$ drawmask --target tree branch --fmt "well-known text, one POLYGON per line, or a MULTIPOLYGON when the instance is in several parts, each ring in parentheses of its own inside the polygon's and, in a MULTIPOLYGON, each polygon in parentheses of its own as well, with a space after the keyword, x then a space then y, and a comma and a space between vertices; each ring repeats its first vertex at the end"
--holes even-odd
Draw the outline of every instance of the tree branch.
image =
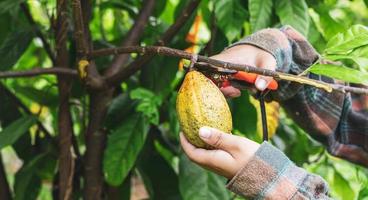
MULTIPOLYGON (((155 5, 155 0, 146 0, 142 2, 143 6, 134 24, 127 34, 128 35, 124 38, 124 42, 120 45, 123 46, 128 46, 137 45, 146 25, 155 5)), ((121 70, 122 65, 124 65, 127 61, 130 55, 126 54, 121 54, 115 56, 110 67, 107 69, 104 75, 109 76, 114 74, 121 70)))
MULTIPOLYGON (((70 92, 72 85, 69 77, 57 75, 58 82, 59 98, 58 127, 59 138, 59 183, 59 200, 68 200, 72 199, 72 184, 74 169, 73 150, 72 142, 73 128, 73 124, 70 111, 69 100, 70 92)), ((69 62, 69 54, 67 46, 68 21, 67 17, 68 7, 68 0, 57 0, 57 15, 56 38, 56 66, 60 66, 63 68, 68 68, 69 62)))
MULTIPOLYGON (((173 38, 179 31, 189 19, 190 17, 194 12, 198 6, 200 2, 200 0, 193 0, 188 3, 188 4, 183 10, 181 14, 177 19, 173 25, 171 25, 168 29, 161 37, 155 44, 164 45, 170 42, 173 38)), ((145 54, 117 72, 117 73, 110 76, 106 76, 105 78, 109 85, 116 85, 118 84, 136 72, 146 63, 154 56, 151 54, 145 54)))
MULTIPOLYGON (((90 32, 88 26, 90 19, 90 13, 91 9, 90 1, 72 0, 74 23, 75 30, 74 33, 76 41, 77 57, 77 61, 83 59, 87 59, 88 52, 92 51, 93 47, 91 39, 90 32)), ((84 79, 86 86, 93 89, 101 89, 105 85, 102 78, 98 72, 94 62, 90 62, 83 71, 87 73, 86 77, 84 79)))
MULTIPOLYGON (((94 89, 99 88, 104 85, 104 81, 98 72, 95 64, 92 60, 86 68, 87 76, 85 82, 92 90, 90 90, 89 91, 90 102, 89 119, 86 135, 86 150, 84 159, 84 188, 83 195, 85 200, 96 199, 102 199, 103 178, 102 169, 102 159, 103 151, 105 146, 106 134, 103 129, 103 123, 108 103, 111 99, 112 94, 109 93, 113 91, 109 88, 103 88, 106 90, 93 90, 94 89)), ((93 50, 93 48, 90 31, 88 27, 92 10, 91 1, 87 0, 82 1, 78 0, 73 0, 74 15, 76 30, 83 32, 83 37, 77 35, 79 40, 85 40, 83 46, 78 59, 86 59, 87 53, 93 50)))
POLYGON ((42 42, 44 48, 46 52, 51 60, 54 65, 56 61, 56 59, 54 53, 52 50, 50 45, 45 37, 36 23, 33 18, 31 14, 28 6, 26 2, 24 2, 20 4, 20 6, 24 13, 28 21, 32 27, 36 35, 42 42))
POLYGON ((74 29, 75 27, 74 34, 76 42, 76 46, 78 57, 82 57, 81 58, 85 57, 85 56, 88 51, 88 47, 86 42, 87 42, 85 38, 84 23, 82 12, 82 10, 80 0, 72 0, 73 15, 74 21, 74 29))
POLYGON ((113 91, 112 89, 108 89, 91 94, 90 98, 89 121, 87 129, 86 138, 86 150, 85 157, 84 180, 85 184, 84 191, 84 199, 88 200, 92 199, 97 200, 102 199, 103 183, 102 163, 103 155, 104 150, 106 141, 106 130, 103 129, 103 125, 107 111, 108 105, 111 100, 113 91))
MULTIPOLYGON (((348 86, 335 84, 331 84, 301 76, 294 75, 265 69, 252 66, 244 64, 238 64, 226 62, 222 61, 199 55, 197 55, 197 61, 205 63, 226 69, 249 72, 267 76, 271 76, 277 80, 283 80, 295 82, 302 84, 312 85, 312 86, 320 88, 330 92, 333 90, 340 92, 351 92, 361 94, 368 94, 368 89, 348 86)), ((135 46, 130 47, 110 48, 106 49, 102 49, 91 52, 89 56, 92 58, 99 56, 103 56, 115 54, 128 53, 141 53, 145 54, 141 57, 156 55, 162 55, 176 57, 191 60, 193 57, 195 55, 184 51, 162 46, 149 46, 145 47, 135 46)), ((200 64, 195 65, 201 67, 208 67, 208 65, 200 64)))
POLYGON ((77 71, 72 69, 66 68, 62 68, 55 67, 51 68, 33 68, 29 70, 15 71, 0 71, 0 79, 5 78, 19 78, 32 77, 42 75, 59 75, 68 76, 76 78, 78 75, 77 71))

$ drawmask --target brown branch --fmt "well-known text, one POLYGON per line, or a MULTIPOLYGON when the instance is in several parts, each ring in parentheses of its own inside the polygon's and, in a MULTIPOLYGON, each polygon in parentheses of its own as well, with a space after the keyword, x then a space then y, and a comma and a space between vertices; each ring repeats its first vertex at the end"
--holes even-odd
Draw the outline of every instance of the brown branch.
MULTIPOLYGON (((72 142, 73 128, 73 124, 70 111, 69 101, 69 97, 72 84, 69 77, 57 75, 58 82, 59 98, 58 127, 59 137, 59 180, 58 184, 59 192, 59 200, 70 200, 72 192, 72 184, 71 177, 73 177, 74 169, 74 162, 72 152, 72 142)), ((58 68, 68 68, 69 60, 69 54, 67 46, 68 19, 67 18, 68 4, 68 0, 57 0, 57 15, 56 38, 56 47, 57 51, 56 56, 56 66, 62 66, 58 68)))
POLYGON ((56 60, 55 55, 51 48, 51 47, 46 38, 43 34, 38 26, 35 21, 31 14, 28 6, 26 2, 24 2, 20 4, 20 6, 24 13, 29 23, 32 27, 36 35, 42 42, 43 46, 45 50, 54 65, 56 60))
POLYGON ((1 153, 0 155, 0 199, 5 200, 11 200, 12 198, 12 196, 10 190, 9 184, 7 180, 6 174, 3 163, 1 153))
POLYGON ((54 67, 52 68, 33 68, 29 70, 13 71, 0 71, 0 79, 5 78, 19 78, 32 77, 42 75, 60 75, 74 77, 74 78, 78 76, 78 75, 77 71, 72 69, 66 68, 60 68, 54 67))
MULTIPOLYGON (((92 60, 87 67, 87 76, 85 80, 87 86, 91 88, 89 91, 90 102, 89 119, 86 135, 86 150, 84 164, 84 199, 88 200, 93 199, 102 199, 103 178, 102 169, 102 161, 103 151, 105 147, 106 134, 103 129, 103 123, 107 109, 108 102, 110 102, 112 94, 109 93, 113 91, 107 87, 105 90, 92 90, 94 89, 103 87, 104 81, 98 72, 94 62, 92 60)), ((78 39, 84 39, 84 48, 86 48, 83 53, 87 53, 93 50, 93 46, 90 31, 88 27, 91 16, 92 7, 91 5, 91 1, 87 1, 73 0, 74 13, 76 26, 80 26, 77 30, 83 30, 83 38, 78 39)), ((77 59, 86 59, 87 54, 81 56, 77 59)))
MULTIPOLYGON (((238 64, 226 62, 222 61, 199 55, 197 55, 197 61, 210 64, 219 67, 232 70, 249 72, 267 76, 271 76, 277 80, 285 80, 310 85, 326 90, 330 92, 333 90, 345 93, 346 92, 351 92, 361 94, 368 94, 368 89, 327 83, 320 81, 301 76, 298 76, 270 70, 259 68, 244 64, 238 64)), ((146 54, 142 56, 143 58, 146 55, 152 56, 153 55, 160 55, 176 57, 191 60, 194 54, 189 53, 184 51, 162 46, 148 46, 146 47, 134 46, 131 47, 126 47, 114 48, 102 49, 91 52, 89 56, 92 58, 99 56, 103 56, 115 54, 128 53, 141 53, 146 54)), ((198 67, 209 67, 205 66, 197 64, 198 67)))
POLYGON ((85 184, 84 191, 84 199, 88 200, 93 199, 95 200, 102 199, 103 181, 102 164, 103 154, 105 146, 106 140, 106 132, 103 128, 103 125, 107 111, 108 105, 112 97, 113 89, 101 91, 90 95, 89 122, 87 129, 86 138, 86 150, 85 157, 84 180, 85 184))
MULTIPOLYGON (((121 46, 128 46, 137 45, 144 31, 144 29, 153 10, 155 4, 155 0, 146 0, 142 2, 143 6, 134 24, 127 34, 127 35, 124 39, 124 41, 121 46)), ((116 73, 121 70, 122 65, 126 64, 128 60, 129 56, 129 54, 121 54, 115 56, 110 67, 107 69, 104 75, 109 76, 116 73)))
MULTIPOLYGON (((183 10, 179 17, 176 20, 174 24, 170 26, 156 43, 156 44, 163 45, 169 43, 173 38, 180 30, 189 19, 192 14, 194 13, 200 2, 200 0, 193 0, 188 3, 188 4, 183 10)), ((136 72, 146 63, 154 56, 151 54, 145 54, 117 72, 116 74, 110 76, 106 76, 106 79, 109 85, 116 85, 118 84, 136 72)))
MULTIPOLYGON (((93 50, 93 48, 90 31, 88 27, 89 21, 90 21, 91 9, 90 1, 72 0, 73 13, 74 23, 74 29, 75 27, 74 33, 76 42, 77 58, 78 63, 80 59, 86 59, 87 53, 93 50)), ((92 89, 99 89, 104 88, 104 83, 102 78, 98 72, 94 62, 90 62, 84 71, 88 74, 84 79, 86 86, 92 89)))
POLYGON ((75 28, 74 33, 76 42, 76 46, 78 57, 84 57, 88 51, 88 47, 86 42, 87 42, 85 38, 84 23, 82 12, 81 4, 80 0, 72 0, 73 15, 74 21, 74 26, 75 28))

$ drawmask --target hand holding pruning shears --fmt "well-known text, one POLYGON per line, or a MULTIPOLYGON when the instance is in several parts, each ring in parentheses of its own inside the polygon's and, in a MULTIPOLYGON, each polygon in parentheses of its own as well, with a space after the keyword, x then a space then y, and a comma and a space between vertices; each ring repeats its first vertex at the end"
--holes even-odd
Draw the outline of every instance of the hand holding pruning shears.
MULTIPOLYGON (((180 137, 183 149, 190 159, 198 164, 230 179, 245 165, 258 149, 259 144, 243 137, 222 133, 221 131, 208 127, 202 127, 199 134, 202 140, 216 148, 216 150, 208 150, 197 148, 189 143, 181 133, 180 137)), ((272 70, 276 70, 276 60, 271 54, 259 48, 249 45, 238 45, 212 57, 214 59, 233 63, 246 64, 272 70)), ((271 77, 267 77, 245 72, 236 72, 227 75, 230 82, 224 82, 221 86, 221 90, 225 96, 232 97, 240 96, 240 90, 232 86, 232 80, 254 84, 259 91, 263 91, 266 89, 275 90, 278 86, 276 81, 271 77)))

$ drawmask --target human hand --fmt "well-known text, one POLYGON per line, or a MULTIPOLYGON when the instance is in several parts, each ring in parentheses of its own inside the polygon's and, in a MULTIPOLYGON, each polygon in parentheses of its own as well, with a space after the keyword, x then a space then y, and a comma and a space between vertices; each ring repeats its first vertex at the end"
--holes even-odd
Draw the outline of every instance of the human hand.
MULTIPOLYGON (((240 64, 245 64, 271 70, 276 70, 276 59, 269 53, 257 47, 250 45, 238 45, 224 51, 219 54, 212 56, 211 58, 227 62, 230 62, 240 64)), ((262 76, 261 75, 256 78, 255 86, 258 90, 262 91, 268 87, 273 78, 272 77, 262 76)), ((232 86, 227 86, 229 87, 224 87, 220 88, 224 95, 230 97, 235 97, 240 96, 240 91, 232 86)))
POLYGON ((210 150, 198 148, 189 143, 183 134, 184 133, 180 133, 180 140, 182 148, 189 158, 191 160, 196 163, 205 168, 213 171, 220 175, 230 179, 235 176, 236 173, 247 163, 261 145, 244 137, 224 133, 216 129, 208 127, 202 127, 199 132, 199 135, 203 141, 215 148, 216 149, 210 150))

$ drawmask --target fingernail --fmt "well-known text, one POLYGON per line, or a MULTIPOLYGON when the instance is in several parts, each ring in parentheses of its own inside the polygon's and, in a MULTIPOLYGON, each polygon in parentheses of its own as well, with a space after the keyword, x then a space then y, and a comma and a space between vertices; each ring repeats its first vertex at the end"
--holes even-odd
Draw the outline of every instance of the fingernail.
POLYGON ((201 127, 199 131, 199 136, 202 138, 206 139, 210 137, 211 135, 211 131, 210 129, 205 127, 201 127))
POLYGON ((257 88, 258 89, 262 91, 267 87, 267 81, 265 79, 261 78, 257 78, 256 83, 255 81, 255 85, 257 88))

